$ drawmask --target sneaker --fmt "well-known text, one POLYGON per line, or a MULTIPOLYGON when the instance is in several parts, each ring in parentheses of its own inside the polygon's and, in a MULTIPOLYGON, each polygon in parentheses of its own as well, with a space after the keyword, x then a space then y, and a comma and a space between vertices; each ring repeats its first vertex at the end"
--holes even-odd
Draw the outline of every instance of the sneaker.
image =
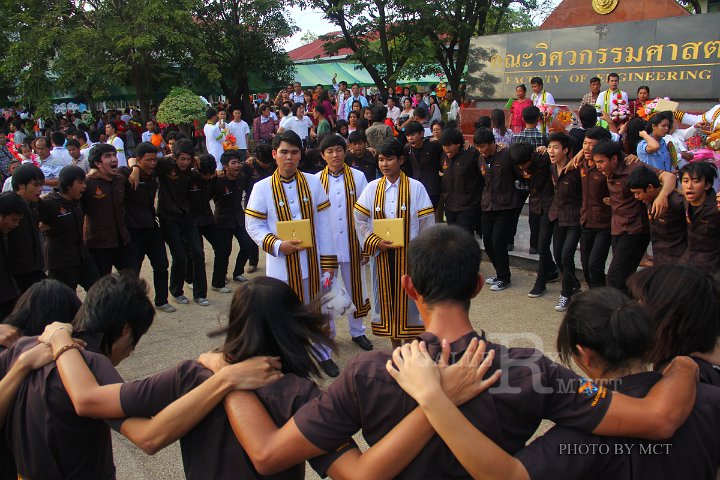
POLYGON ((493 284, 490 288, 491 291, 501 291, 506 289, 511 286, 511 281, 497 281, 497 282, 493 284))
POLYGON ((248 281, 247 278, 242 275, 238 275, 234 277, 233 276, 233 281, 240 283, 246 282, 248 281))
POLYGON ((533 298, 537 298, 542 296, 547 292, 545 284, 540 282, 536 282, 534 286, 530 292, 528 293, 528 297, 533 298))
POLYGON ((366 351, 369 351, 373 349, 373 345, 365 335, 359 335, 361 336, 351 338, 353 339, 351 340, 358 345, 361 348, 366 351))
POLYGON ((189 304, 189 300, 186 296, 182 295, 177 296, 173 297, 177 304, 189 304))
POLYGON ((332 359, 327 360, 321 361, 320 360, 319 365, 324 372, 330 377, 337 377, 340 372, 339 368, 332 359))
POLYGON ((560 296, 557 304, 555 307, 555 311, 560 312, 565 312, 568 308, 569 303, 570 299, 569 298, 564 296, 560 296))
POLYGON ((258 271, 258 267, 257 266, 249 265, 247 269, 247 273, 250 274, 254 273, 258 271))
POLYGON ((529 254, 532 255, 537 255, 538 253, 538 252, 537 248, 531 247, 529 249, 529 254))
POLYGON ((201 306, 208 306, 210 305, 210 301, 208 299, 204 298, 198 298, 194 299, 195 302, 196 303, 201 306))
POLYGON ((227 287, 225 286, 221 287, 217 287, 211 286, 211 290, 222 293, 229 293, 232 291, 227 287))
POLYGON ((497 277, 494 276, 492 277, 487 278, 485 283, 489 285, 493 285, 498 282, 498 281, 497 277))
POLYGON ((559 281, 560 280, 560 276, 558 271, 556 269, 555 271, 549 274, 546 279, 546 283, 554 283, 559 281))
POLYGON ((172 313, 177 311, 175 307, 171 306, 169 303, 165 303, 165 304, 157 306, 156 305, 156 309, 162 311, 166 313, 172 313))

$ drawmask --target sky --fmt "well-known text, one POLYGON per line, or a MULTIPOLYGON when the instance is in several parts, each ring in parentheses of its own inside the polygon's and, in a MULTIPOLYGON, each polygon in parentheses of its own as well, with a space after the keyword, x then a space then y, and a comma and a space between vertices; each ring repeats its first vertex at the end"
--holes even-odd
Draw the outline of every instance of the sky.
POLYGON ((300 30, 288 40, 285 46, 285 50, 289 51, 303 45, 300 39, 305 32, 311 32, 320 35, 338 30, 333 25, 324 19, 321 10, 316 10, 302 9, 296 6, 290 9, 291 15, 297 26, 300 30))

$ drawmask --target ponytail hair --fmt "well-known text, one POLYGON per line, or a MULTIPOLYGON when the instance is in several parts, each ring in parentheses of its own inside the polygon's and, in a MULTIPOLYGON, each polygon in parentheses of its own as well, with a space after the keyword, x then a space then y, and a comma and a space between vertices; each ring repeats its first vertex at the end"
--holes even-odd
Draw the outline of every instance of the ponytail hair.
POLYGON ((631 300, 618 290, 603 287, 590 290, 574 296, 560 326, 557 341, 557 346, 560 357, 564 363, 569 364, 572 357, 578 355, 577 345, 594 350, 604 360, 606 372, 623 368, 633 361, 645 358, 652 345, 653 328, 649 315, 641 305, 631 300))

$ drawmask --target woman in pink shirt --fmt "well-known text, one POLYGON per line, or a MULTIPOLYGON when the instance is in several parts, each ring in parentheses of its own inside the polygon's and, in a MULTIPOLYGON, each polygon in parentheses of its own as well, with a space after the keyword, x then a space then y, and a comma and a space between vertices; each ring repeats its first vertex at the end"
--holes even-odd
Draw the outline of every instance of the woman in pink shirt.
POLYGON ((512 101, 510 108, 511 112, 511 130, 515 133, 521 132, 525 127, 525 123, 522 117, 522 111, 526 108, 533 105, 532 101, 528 98, 526 98, 526 94, 527 90, 525 84, 521 84, 516 87, 516 99, 512 101))

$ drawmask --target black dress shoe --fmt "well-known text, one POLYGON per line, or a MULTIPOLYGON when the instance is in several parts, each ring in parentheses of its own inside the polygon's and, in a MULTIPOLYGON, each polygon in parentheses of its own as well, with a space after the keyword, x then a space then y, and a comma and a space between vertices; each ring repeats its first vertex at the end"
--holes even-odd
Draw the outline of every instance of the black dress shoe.
POLYGON ((340 372, 339 367, 335 364, 333 360, 329 359, 328 360, 320 361, 319 364, 324 373, 330 377, 337 377, 340 372))
POLYGON ((352 341, 356 343, 359 347, 366 351, 369 351, 373 349, 373 345, 365 335, 363 335, 356 337, 352 338, 352 341))

